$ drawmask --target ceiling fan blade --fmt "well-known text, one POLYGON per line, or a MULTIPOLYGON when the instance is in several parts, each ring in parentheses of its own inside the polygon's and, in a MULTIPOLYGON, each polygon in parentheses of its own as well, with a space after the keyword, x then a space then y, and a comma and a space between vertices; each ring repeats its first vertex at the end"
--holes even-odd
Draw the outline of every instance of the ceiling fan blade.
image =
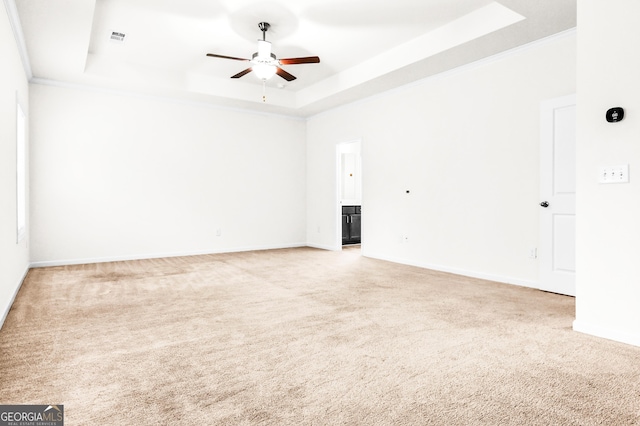
POLYGON ((301 64, 312 63, 319 63, 321 59, 317 56, 310 56, 310 57, 288 58, 284 59, 280 59, 279 62, 283 65, 301 64))
POLYGON ((252 71, 252 68, 250 67, 232 76, 231 78, 239 78, 247 74, 252 71))
POLYGON ((288 81, 292 81, 296 79, 296 77, 282 69, 283 68, 276 67, 276 74, 277 74, 284 79, 288 81))
POLYGON ((242 61, 249 61, 249 59, 233 57, 215 54, 209 53, 208 52, 207 56, 212 57, 227 59, 237 60, 242 61))

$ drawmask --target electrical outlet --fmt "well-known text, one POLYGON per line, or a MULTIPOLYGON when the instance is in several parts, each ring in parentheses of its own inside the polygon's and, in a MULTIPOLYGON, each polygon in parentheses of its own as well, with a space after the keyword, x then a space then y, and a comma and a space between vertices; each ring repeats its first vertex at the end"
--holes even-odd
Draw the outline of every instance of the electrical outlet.
POLYGON ((600 167, 599 172, 599 177, 598 182, 603 184, 620 183, 629 183, 629 168, 628 164, 626 165, 610 166, 600 167))
POLYGON ((529 250, 529 258, 532 259, 536 259, 537 257, 537 248, 534 247, 529 250))

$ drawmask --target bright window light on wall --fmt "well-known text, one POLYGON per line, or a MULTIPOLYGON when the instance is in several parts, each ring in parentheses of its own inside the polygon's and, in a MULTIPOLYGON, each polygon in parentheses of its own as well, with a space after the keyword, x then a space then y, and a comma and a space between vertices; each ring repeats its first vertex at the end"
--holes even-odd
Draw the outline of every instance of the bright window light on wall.
POLYGON ((17 102, 16 152, 16 193, 17 243, 23 239, 26 232, 26 201, 27 197, 26 190, 26 116, 21 106, 17 102))

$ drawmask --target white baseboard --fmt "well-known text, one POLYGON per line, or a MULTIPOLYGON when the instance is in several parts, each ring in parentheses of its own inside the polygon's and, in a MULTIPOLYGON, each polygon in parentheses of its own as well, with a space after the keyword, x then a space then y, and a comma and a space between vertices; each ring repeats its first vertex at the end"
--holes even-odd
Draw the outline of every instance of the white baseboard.
POLYGON ((635 334, 623 332, 583 322, 576 319, 573 323, 573 330, 579 332, 586 334, 631 345, 640 347, 640 334, 635 334))
POLYGON ((133 260, 149 259, 173 257, 178 257, 199 255, 216 254, 239 252, 270 250, 301 247, 308 246, 304 243, 293 243, 293 244, 258 246, 235 247, 218 250, 211 250, 191 251, 181 252, 140 254, 134 255, 112 256, 89 258, 63 259, 56 260, 32 262, 30 266, 34 268, 86 264, 111 262, 133 260))
POLYGON ((333 251, 339 251, 341 250, 341 246, 338 247, 334 246, 318 244, 309 244, 309 243, 305 245, 308 247, 315 248, 324 250, 333 251))
POLYGON ((22 275, 22 276, 17 284, 12 296, 9 300, 7 305, 0 312, 2 315, 0 318, 0 329, 2 328, 11 308, 28 272, 30 268, 28 265, 22 275))
POLYGON ((539 289, 538 282, 500 275, 490 274, 458 268, 454 268, 422 262, 414 262, 403 259, 373 255, 363 251, 364 256, 396 263, 433 270, 441 272, 445 272, 468 277, 508 284, 537 289, 539 289))

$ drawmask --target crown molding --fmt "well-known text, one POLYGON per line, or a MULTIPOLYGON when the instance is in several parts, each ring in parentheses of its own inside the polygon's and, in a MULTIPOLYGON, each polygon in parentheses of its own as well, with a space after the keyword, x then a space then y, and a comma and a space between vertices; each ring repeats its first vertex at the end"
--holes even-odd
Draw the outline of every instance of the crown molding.
POLYGON ((209 102, 190 100, 177 97, 147 94, 130 90, 110 88, 89 84, 73 83, 57 80, 34 77, 29 80, 29 84, 48 86, 89 92, 102 93, 117 96, 151 100, 159 102, 163 102, 227 111, 270 117, 274 117, 297 121, 306 121, 305 117, 289 114, 261 111, 252 109, 219 105, 214 102, 209 102))
POLYGON ((482 67, 522 53, 530 50, 535 49, 566 38, 577 36, 577 28, 575 27, 530 42, 477 60, 439 73, 434 74, 386 91, 372 95, 310 115, 306 117, 308 121, 317 117, 343 109, 347 109, 365 103, 409 90, 422 85, 441 79, 482 67))
POLYGON ((21 23, 15 2, 15 0, 3 0, 7 14, 14 36, 15 41, 21 58, 24 70, 28 80, 32 79, 33 75, 22 28, 21 23))

